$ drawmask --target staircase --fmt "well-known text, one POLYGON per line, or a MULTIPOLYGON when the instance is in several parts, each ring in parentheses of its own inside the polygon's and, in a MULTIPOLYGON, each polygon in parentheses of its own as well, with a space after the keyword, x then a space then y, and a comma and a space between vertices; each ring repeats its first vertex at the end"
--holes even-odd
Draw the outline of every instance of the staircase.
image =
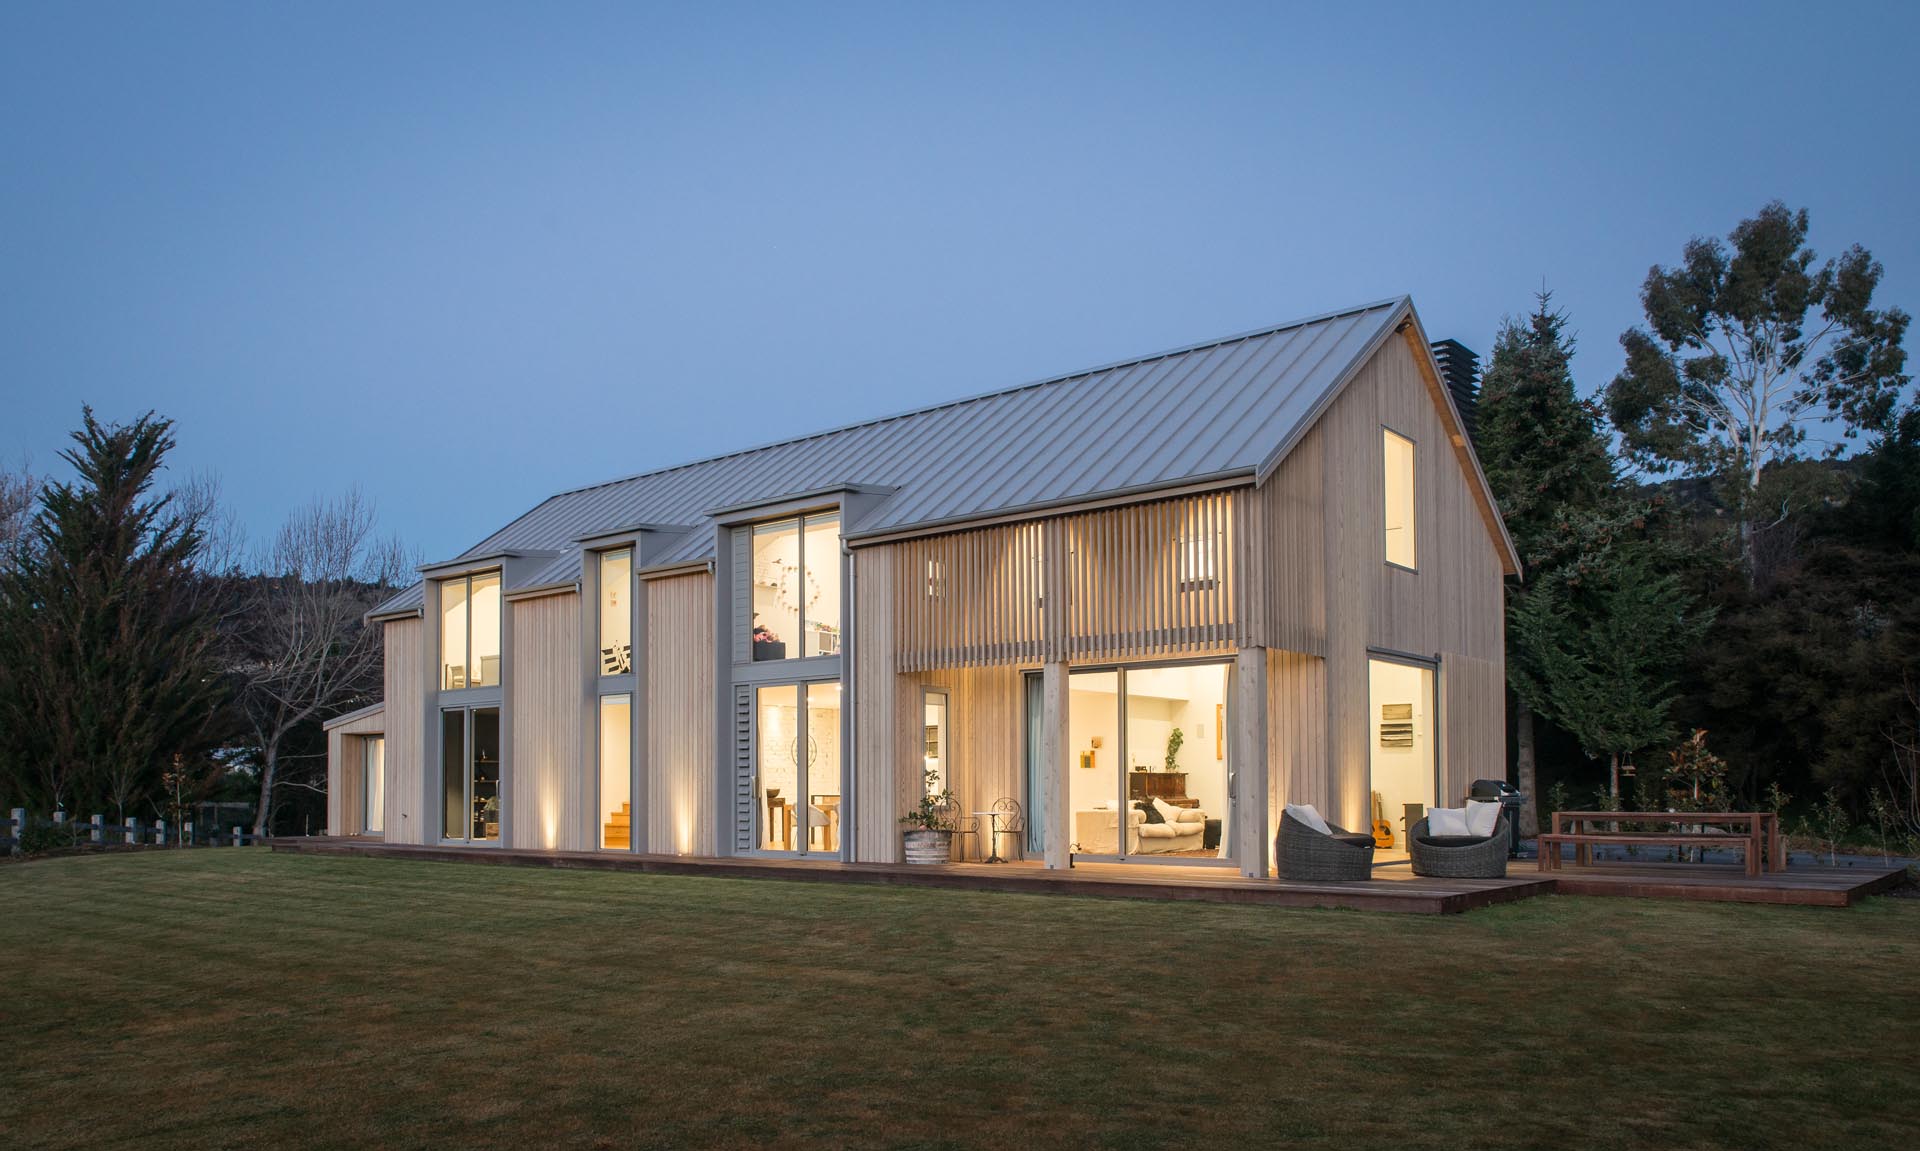
POLYGON ((623 803, 619 811, 615 812, 604 826, 604 846, 609 849, 628 849, 631 845, 631 818, 630 803, 623 803))

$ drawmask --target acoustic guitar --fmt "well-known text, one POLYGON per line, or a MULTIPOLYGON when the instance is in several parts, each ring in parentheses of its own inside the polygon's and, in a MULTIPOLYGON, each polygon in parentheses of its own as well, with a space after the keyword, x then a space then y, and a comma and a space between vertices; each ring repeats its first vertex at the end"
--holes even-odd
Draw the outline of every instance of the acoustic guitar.
POLYGON ((1372 833, 1376 848, 1389 849, 1393 847, 1395 842, 1394 833, 1390 822, 1384 818, 1384 804, 1380 793, 1376 791, 1372 796, 1372 833))

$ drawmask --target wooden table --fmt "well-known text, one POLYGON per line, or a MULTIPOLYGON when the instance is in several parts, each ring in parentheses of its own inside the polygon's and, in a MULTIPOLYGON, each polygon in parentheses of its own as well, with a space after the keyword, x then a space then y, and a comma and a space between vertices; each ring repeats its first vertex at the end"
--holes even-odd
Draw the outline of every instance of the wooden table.
POLYGON ((1784 870, 1787 852, 1776 814, 1769 812, 1665 812, 1579 811, 1552 813, 1552 832, 1540 838, 1539 870, 1556 869, 1560 863, 1558 845, 1569 842, 1576 847, 1576 863, 1583 866, 1591 863, 1591 847, 1599 843, 1638 844, 1642 843, 1666 846, 1743 846, 1748 875, 1757 875, 1763 870, 1784 870), (1580 827, 1597 823, 1662 823, 1672 825, 1725 825, 1745 830, 1729 835, 1617 831, 1581 832, 1580 827))

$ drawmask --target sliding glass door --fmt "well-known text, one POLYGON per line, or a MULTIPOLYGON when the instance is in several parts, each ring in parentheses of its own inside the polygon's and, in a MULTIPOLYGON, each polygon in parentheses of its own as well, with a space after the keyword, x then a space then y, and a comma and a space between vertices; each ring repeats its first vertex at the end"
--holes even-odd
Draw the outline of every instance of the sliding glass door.
MULTIPOLYGON (((1076 670, 1069 672, 1067 826, 1073 855, 1115 861, 1209 864, 1231 862, 1232 784, 1227 744, 1230 662, 1214 662, 1076 670)), ((1028 790, 1030 811, 1038 797, 1033 783, 1041 766, 1036 734, 1042 722, 1039 675, 1028 680, 1028 790)), ((1035 818, 1029 826, 1044 826, 1047 820, 1035 818)))
POLYGON ((757 828, 756 845, 760 850, 812 854, 836 854, 840 851, 841 753, 840 743, 841 687, 836 681, 760 686, 755 693, 754 803, 757 828))
POLYGON ((450 709, 442 711, 442 757, 443 837, 448 840, 471 842, 498 842, 501 834, 500 772, 501 768, 500 713, 497 707, 450 709))

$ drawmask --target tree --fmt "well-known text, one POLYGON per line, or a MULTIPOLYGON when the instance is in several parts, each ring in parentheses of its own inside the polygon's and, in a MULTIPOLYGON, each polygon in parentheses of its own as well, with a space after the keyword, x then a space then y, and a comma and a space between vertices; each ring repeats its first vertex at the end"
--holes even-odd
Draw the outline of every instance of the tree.
POLYGON ((228 647, 228 661, 239 683, 238 697, 258 748, 260 775, 254 834, 269 832, 278 788, 306 782, 285 770, 284 756, 294 732, 379 696, 384 653, 380 628, 364 623, 364 614, 393 593, 409 564, 397 543, 375 543, 373 511, 356 491, 333 503, 315 504, 292 515, 259 561, 261 574, 246 580, 228 647))
POLYGON ((218 709, 222 690, 212 657, 212 616, 198 595, 193 561, 202 541, 197 513, 180 508, 174 496, 149 494, 174 443, 171 421, 147 413, 130 425, 102 425, 89 407, 63 458, 78 474, 78 483, 46 482, 26 538, 0 582, 0 747, 36 800, 58 807, 77 799, 107 800, 121 812, 152 786, 173 753, 198 749, 218 709))
POLYGON ((20 471, 0 471, 0 571, 9 568, 20 545, 24 542, 32 517, 32 510, 39 495, 39 480, 23 467, 20 471))
POLYGON ((1807 244, 1808 214, 1775 201, 1735 228, 1726 243, 1698 236, 1687 244, 1679 267, 1651 267, 1641 293, 1648 328, 1632 328, 1621 337, 1628 364, 1607 390, 1606 406, 1630 459, 1650 472, 1710 476, 1737 516, 1741 566, 1751 587, 1757 580, 1754 547, 1768 470, 1777 461, 1794 458, 1814 425, 1836 422, 1846 436, 1885 427, 1908 381, 1902 340, 1910 317, 1900 309, 1874 310, 1871 301, 1884 269, 1858 244, 1821 265, 1807 244))
POLYGON ((1589 756, 1610 761, 1610 793, 1618 800, 1621 764, 1637 752, 1674 735, 1670 717, 1679 671, 1686 655, 1711 623, 1712 612, 1699 610, 1678 576, 1661 568, 1655 546, 1627 531, 1619 521, 1584 517, 1574 526, 1586 542, 1578 558, 1540 578, 1513 610, 1511 623, 1519 641, 1512 676, 1516 691, 1545 716, 1571 733, 1589 756))
MULTIPOLYGON (((1541 292, 1534 312, 1523 321, 1508 319, 1501 328, 1482 381, 1477 411, 1476 450, 1520 556, 1525 580, 1538 581, 1564 562, 1569 516, 1598 508, 1613 497, 1617 477, 1597 407, 1579 398, 1570 372, 1574 341, 1565 333, 1565 313, 1552 309, 1550 293, 1541 292)), ((1515 692, 1518 789, 1530 796, 1538 796, 1534 712, 1528 695, 1515 692)), ((1531 802, 1521 810, 1521 834, 1531 836, 1538 832, 1538 811, 1531 802)), ((1528 593, 1529 583, 1508 581, 1507 598, 1510 614, 1528 593)), ((1510 641, 1520 642, 1522 633, 1510 632, 1510 641)))

